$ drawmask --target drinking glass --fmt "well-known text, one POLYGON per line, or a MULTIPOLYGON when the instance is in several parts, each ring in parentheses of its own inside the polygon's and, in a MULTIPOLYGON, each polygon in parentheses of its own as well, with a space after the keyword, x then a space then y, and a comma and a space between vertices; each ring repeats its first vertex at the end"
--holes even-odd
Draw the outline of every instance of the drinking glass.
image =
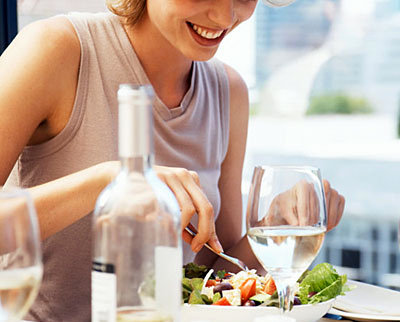
POLYGON ((292 289, 298 279, 316 257, 323 243, 326 230, 326 210, 324 192, 319 168, 304 166, 256 166, 254 171, 248 199, 246 219, 247 231, 247 236, 253 252, 266 271, 271 275, 275 282, 279 298, 279 304, 282 314, 290 310, 293 305, 293 294, 292 289))
POLYGON ((27 312, 37 295, 42 276, 42 266, 38 224, 35 210, 31 199, 27 191, 22 189, 5 189, 0 186, 0 321, 4 322, 13 321, 19 321, 27 312))

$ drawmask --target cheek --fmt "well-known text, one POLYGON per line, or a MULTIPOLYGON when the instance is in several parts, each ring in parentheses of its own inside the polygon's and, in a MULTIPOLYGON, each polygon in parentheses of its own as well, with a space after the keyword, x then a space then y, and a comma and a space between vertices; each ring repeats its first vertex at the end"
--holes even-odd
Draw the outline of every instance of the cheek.
POLYGON ((165 3, 169 1, 162 0, 164 1, 154 0, 147 0, 147 5, 146 3, 147 10, 147 14, 152 24, 153 24, 159 27, 162 27, 163 29, 167 27, 170 20, 169 16, 171 15, 170 8, 170 7, 165 3))
POLYGON ((256 7, 257 1, 251 1, 246 4, 241 6, 237 11, 237 15, 238 19, 242 22, 247 20, 252 16, 254 12, 256 7))

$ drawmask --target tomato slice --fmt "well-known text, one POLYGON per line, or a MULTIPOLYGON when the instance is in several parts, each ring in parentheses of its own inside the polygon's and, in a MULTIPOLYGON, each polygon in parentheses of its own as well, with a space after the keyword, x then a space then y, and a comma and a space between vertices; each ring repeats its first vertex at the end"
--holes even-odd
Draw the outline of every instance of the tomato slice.
POLYGON ((217 285, 217 281, 215 280, 209 280, 211 279, 207 280, 206 285, 206 287, 216 286, 217 285))
POLYGON ((241 297, 242 303, 246 302, 248 299, 256 294, 256 279, 254 278, 248 278, 240 287, 241 293, 241 297))
POLYGON ((225 306, 229 306, 231 305, 227 298, 226 297, 222 297, 221 299, 214 303, 212 304, 215 305, 225 306))
POLYGON ((270 276, 268 280, 266 282, 264 286, 264 292, 270 295, 272 295, 276 290, 276 286, 274 281, 271 276, 270 276))

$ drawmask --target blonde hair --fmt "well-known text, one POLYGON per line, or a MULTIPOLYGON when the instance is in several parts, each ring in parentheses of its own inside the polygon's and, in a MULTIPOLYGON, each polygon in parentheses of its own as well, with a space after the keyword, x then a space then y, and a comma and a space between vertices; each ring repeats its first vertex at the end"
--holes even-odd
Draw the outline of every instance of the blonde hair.
POLYGON ((106 0, 106 4, 109 10, 115 14, 122 17, 126 18, 126 23, 129 25, 133 25, 137 23, 140 19, 145 11, 146 5, 146 0, 106 0))

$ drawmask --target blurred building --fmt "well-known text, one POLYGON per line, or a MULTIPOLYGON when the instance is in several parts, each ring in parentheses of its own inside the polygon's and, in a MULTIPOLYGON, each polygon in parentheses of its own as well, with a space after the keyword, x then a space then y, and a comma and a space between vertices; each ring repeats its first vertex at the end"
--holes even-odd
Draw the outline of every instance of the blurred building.
POLYGON ((270 8, 264 5, 259 4, 256 9, 256 40, 255 44, 256 48, 256 78, 258 86, 261 86, 273 71, 287 62, 313 49, 317 48, 323 44, 330 28, 331 22, 326 14, 326 4, 332 1, 324 0, 300 0, 287 7, 281 8, 270 8))
POLYGON ((256 63, 255 70, 257 87, 261 89, 261 111, 271 114, 299 116, 304 115, 309 103, 309 96, 337 93, 346 93, 353 96, 366 98, 376 112, 396 116, 399 110, 400 94, 400 0, 369 0, 364 2, 351 0, 300 0, 288 7, 276 9, 260 5, 256 8, 256 63))
POLYGON ((332 46, 337 48, 331 59, 323 65, 315 80, 312 95, 316 95, 333 92, 344 92, 354 95, 366 97, 370 102, 377 113, 383 113, 395 116, 399 107, 400 85, 400 0, 384 0, 376 2, 373 10, 368 16, 364 15, 361 21, 354 16, 345 14, 335 23, 331 37, 332 46))
POLYGON ((394 13, 392 12, 400 11, 400 0, 386 0, 384 1, 380 1, 377 6, 375 12, 376 17, 378 18, 383 17, 383 18, 389 14, 394 13))
POLYGON ((250 181, 253 166, 263 164, 310 164, 321 168, 323 174, 346 198, 345 214, 339 226, 328 234, 322 250, 316 262, 329 261, 350 278, 388 287, 400 289, 400 251, 398 235, 400 211, 397 205, 400 198, 400 153, 400 142, 395 135, 395 121, 400 102, 400 0, 339 0, 335 1, 311 0, 299 0, 289 7, 273 9, 258 5, 256 13, 256 74, 257 84, 260 89, 260 112, 269 114, 252 119, 249 129, 249 142, 244 180, 250 181), (376 114, 360 116, 325 116, 303 117, 311 95, 329 94, 334 92, 344 92, 354 96, 364 96, 372 105, 376 114))

